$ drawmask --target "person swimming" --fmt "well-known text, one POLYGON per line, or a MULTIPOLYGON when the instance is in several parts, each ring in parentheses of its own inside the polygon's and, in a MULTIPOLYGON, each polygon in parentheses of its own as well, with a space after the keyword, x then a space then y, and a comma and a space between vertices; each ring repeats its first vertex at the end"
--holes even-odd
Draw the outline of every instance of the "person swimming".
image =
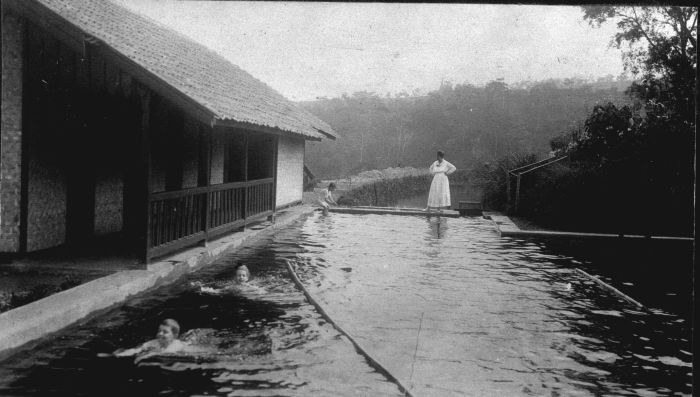
POLYGON ((212 294, 218 294, 237 291, 238 292, 266 293, 265 289, 259 286, 250 283, 251 279, 250 271, 246 265, 239 262, 235 267, 235 272, 232 282, 228 281, 222 285, 220 283, 220 288, 205 286, 201 286, 201 284, 192 284, 200 286, 200 292, 212 294))
POLYGON ((265 355, 271 353, 272 343, 268 335, 258 332, 243 334, 232 332, 228 330, 203 329, 197 328, 180 335, 180 327, 177 321, 173 319, 165 319, 159 327, 156 339, 150 340, 136 347, 128 349, 118 349, 112 353, 99 353, 98 357, 136 357, 133 363, 137 364, 166 366, 171 364, 194 363, 206 362, 213 363, 221 361, 226 362, 233 360, 239 361, 251 356, 265 355))
POLYGON ((169 353, 175 353, 184 351, 188 345, 178 339, 180 332, 180 326, 176 320, 172 319, 165 319, 160 325, 155 339, 148 341, 137 347, 126 349, 119 349, 113 352, 112 355, 118 357, 138 356, 135 361, 137 363, 145 358, 158 354, 169 353))
POLYGON ((234 281, 239 285, 247 283, 250 279, 250 272, 247 266, 244 264, 239 263, 236 267, 235 270, 234 281))

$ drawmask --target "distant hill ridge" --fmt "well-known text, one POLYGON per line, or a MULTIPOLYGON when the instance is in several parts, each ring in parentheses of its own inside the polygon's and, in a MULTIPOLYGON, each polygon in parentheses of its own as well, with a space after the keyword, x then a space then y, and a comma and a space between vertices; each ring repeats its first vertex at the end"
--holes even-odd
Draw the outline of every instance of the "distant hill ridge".
POLYGON ((554 79, 509 85, 501 81, 494 81, 481 86, 444 82, 440 88, 424 95, 402 93, 395 96, 380 96, 371 92, 358 92, 337 98, 300 102, 305 109, 330 125, 340 135, 337 141, 307 144, 306 163, 317 177, 325 179, 356 174, 367 170, 409 166, 419 168, 427 167, 434 159, 436 150, 446 150, 446 158, 460 169, 488 162, 492 163, 509 154, 532 153, 544 156, 551 150, 550 140, 580 124, 596 104, 611 102, 619 106, 633 104, 625 92, 632 81, 615 79, 610 76, 592 81, 577 79, 554 79))

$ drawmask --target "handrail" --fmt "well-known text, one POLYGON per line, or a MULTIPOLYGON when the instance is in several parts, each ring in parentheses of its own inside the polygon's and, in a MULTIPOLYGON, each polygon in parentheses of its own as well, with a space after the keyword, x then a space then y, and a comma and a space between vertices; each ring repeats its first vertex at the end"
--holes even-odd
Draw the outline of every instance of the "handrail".
POLYGON ((565 159, 569 156, 564 156, 554 159, 550 159, 551 161, 538 165, 537 166, 518 173, 517 176, 523 175, 532 172, 536 170, 550 165, 565 159))
POLYGON ((568 158, 568 154, 560 157, 553 157, 510 170, 506 171, 506 199, 508 207, 510 208, 511 192, 511 177, 516 177, 515 203, 514 211, 518 212, 520 204, 521 177, 526 174, 568 158))
POLYGON ((531 163, 518 167, 508 171, 509 172, 513 173, 517 173, 530 168, 537 165, 545 163, 553 159, 555 157, 548 157, 548 158, 531 163))
POLYGON ((247 186, 249 182, 229 182, 231 183, 227 183, 212 185, 209 186, 211 192, 230 189, 235 188, 239 188, 247 186))
POLYGON ((246 186, 254 186, 267 183, 273 182, 273 178, 266 178, 262 179, 259 179, 246 182, 246 186))
POLYGON ((165 199, 169 199, 192 195, 236 188, 255 186, 261 184, 273 182, 273 178, 266 178, 243 182, 233 182, 221 184, 183 189, 172 191, 168 191, 153 193, 149 194, 149 201, 157 201, 165 199))
POLYGON ((149 194, 149 200, 150 202, 181 197, 186 196, 205 193, 209 191, 209 186, 205 187, 198 187, 178 190, 172 191, 168 191, 153 193, 149 194))
POLYGON ((508 173, 512 175, 523 174, 550 164, 561 160, 568 157, 568 155, 558 157, 552 157, 522 166, 508 171, 508 173))

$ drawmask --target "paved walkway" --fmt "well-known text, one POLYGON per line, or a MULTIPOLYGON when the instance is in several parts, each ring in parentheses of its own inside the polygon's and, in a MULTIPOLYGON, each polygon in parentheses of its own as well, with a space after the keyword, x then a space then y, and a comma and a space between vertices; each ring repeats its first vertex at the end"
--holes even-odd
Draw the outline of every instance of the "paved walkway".
POLYGON ((52 294, 120 271, 142 269, 144 265, 137 255, 125 248, 123 243, 118 236, 111 236, 76 247, 59 247, 35 252, 18 257, 6 257, 4 261, 0 261, 0 313, 52 294))
POLYGON ((485 212, 484 215, 490 217, 496 224, 501 237, 555 237, 605 239, 644 239, 655 240, 678 241, 695 241, 692 237, 653 236, 648 236, 628 234, 592 233, 540 230, 525 230, 521 229, 508 217, 499 213, 491 213, 485 212))

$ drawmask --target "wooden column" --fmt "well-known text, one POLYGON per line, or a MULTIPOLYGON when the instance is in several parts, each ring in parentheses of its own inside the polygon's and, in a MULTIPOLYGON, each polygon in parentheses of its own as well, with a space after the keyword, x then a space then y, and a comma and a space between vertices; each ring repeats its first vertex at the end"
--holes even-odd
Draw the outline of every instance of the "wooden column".
POLYGON ((243 199, 243 215, 244 221, 243 228, 245 229, 247 222, 247 218, 248 196, 249 186, 247 186, 248 178, 248 164, 249 152, 248 154, 249 148, 249 131, 246 130, 245 133, 244 158, 244 181, 246 182, 246 186, 244 190, 243 199))
MULTIPOLYGON (((20 120, 17 120, 20 143, 19 145, 20 179, 19 211, 18 250, 22 253, 27 252, 29 193, 29 169, 28 165, 29 159, 29 135, 34 123, 33 119, 27 106, 30 100, 31 91, 30 82, 27 75, 29 64, 27 57, 29 56, 29 25, 22 19, 18 19, 19 27, 19 58, 19 68, 14 71, 20 74, 19 78, 21 85, 18 89, 20 98, 18 105, 20 109, 20 120)), ((7 63, 12 59, 4 54, 3 61, 3 71, 10 76, 13 70, 7 70, 7 63)), ((3 34, 3 50, 7 51, 6 46, 7 35, 3 34)), ((3 82, 3 90, 7 90, 11 86, 7 82, 3 82)), ((3 97, 3 114, 6 106, 10 106, 3 97)), ((4 166, 0 161, 0 167, 4 166)), ((6 134, 7 130, 1 133, 6 134)), ((3 20, 3 24, 8 23, 3 20)), ((8 18, 6 15, 1 17, 8 18)))
MULTIPOLYGON (((273 148, 274 152, 273 163, 272 168, 273 166, 273 174, 272 199, 271 197, 272 203, 272 208, 273 214, 271 217, 271 221, 275 222, 276 204, 277 182, 278 156, 279 150, 279 136, 275 134, 274 139, 273 148)), ((303 184, 303 177, 302 178, 302 186, 303 184)), ((303 169, 301 174, 303 175, 303 169)), ((302 188, 303 191, 303 185, 302 188)))
POLYGON ((141 169, 143 173, 143 183, 142 188, 144 193, 145 217, 145 238, 144 263, 148 266, 150 259, 151 237, 151 208, 150 204, 151 186, 151 157, 150 138, 151 130, 150 126, 151 104, 151 95, 147 88, 138 86, 138 94, 140 102, 141 112, 141 169))
MULTIPOLYGON (((199 180, 198 186, 211 186, 211 168, 213 132, 213 128, 207 128, 200 125, 199 129, 200 139, 199 180)), ((205 235, 204 236, 203 245, 206 247, 208 240, 208 233, 210 226, 210 211, 211 191, 206 196, 204 202, 204 211, 203 218, 205 235)))

